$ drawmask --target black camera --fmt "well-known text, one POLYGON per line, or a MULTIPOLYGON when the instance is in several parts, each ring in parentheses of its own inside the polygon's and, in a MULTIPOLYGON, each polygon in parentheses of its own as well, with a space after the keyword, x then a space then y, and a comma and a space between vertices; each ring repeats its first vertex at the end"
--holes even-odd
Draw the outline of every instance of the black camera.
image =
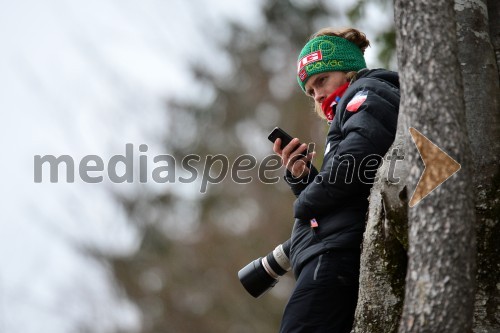
POLYGON ((238 271, 238 276, 240 281, 244 287, 253 297, 258 298, 270 289, 275 286, 279 279, 279 277, 283 275, 291 269, 289 257, 291 244, 291 240, 289 239, 284 243, 279 245, 271 252, 267 256, 256 259, 238 271))

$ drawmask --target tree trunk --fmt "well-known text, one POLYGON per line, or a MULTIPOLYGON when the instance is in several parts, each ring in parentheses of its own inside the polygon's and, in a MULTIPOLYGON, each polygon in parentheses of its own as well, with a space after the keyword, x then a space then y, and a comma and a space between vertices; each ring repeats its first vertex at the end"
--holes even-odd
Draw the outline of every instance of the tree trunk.
POLYGON ((498 202, 499 192, 499 185, 495 178, 498 174, 500 151, 500 113, 498 108, 500 97, 498 66, 493 44, 497 46, 495 51, 500 52, 500 18, 498 1, 489 1, 489 20, 486 0, 456 0, 457 32, 459 43, 458 54, 462 69, 467 125, 473 157, 475 172, 473 176, 476 202, 477 262, 478 262, 476 299, 474 311, 474 331, 483 333, 500 331, 500 257, 500 228, 499 217, 500 207, 498 202))
POLYGON ((496 56, 497 68, 497 72, 500 78, 500 2, 497 0, 488 0, 487 2, 489 22, 489 30, 491 42, 496 56))
MULTIPOLYGON (((496 170, 500 149, 500 142, 494 133, 499 133, 500 123, 498 108, 498 98, 499 90, 497 65, 489 34, 488 15, 486 0, 455 0, 455 6, 457 22, 458 54, 462 72, 466 110, 467 129, 473 156, 475 172, 474 177, 474 182, 479 185, 486 179, 491 179, 496 170)), ((499 26, 497 21, 494 25, 499 26)))
MULTIPOLYGON (((454 3, 450 0, 424 0, 416 1, 396 0, 395 5, 398 61, 402 96, 400 113, 408 117, 409 125, 417 129, 462 165, 462 169, 432 192, 418 204, 409 210, 409 243, 405 298, 399 332, 470 332, 472 328, 472 317, 474 298, 475 251, 474 212, 474 193, 471 189, 470 168, 471 160, 465 118, 462 82, 457 54, 457 41, 454 3)), ((411 167, 408 182, 410 190, 415 188, 423 170, 415 167, 420 156, 415 147, 410 145, 407 157, 411 167)))
POLYGON ((353 333, 392 333, 397 332, 402 310, 405 283, 406 267, 406 253, 408 246, 407 231, 407 210, 408 206, 406 180, 409 171, 409 167, 406 160, 397 160, 396 156, 405 157, 408 136, 402 116, 398 122, 398 131, 395 141, 389 150, 377 174, 379 181, 374 184, 370 196, 370 204, 367 224, 363 242, 363 250, 361 259, 360 282, 358 305, 356 311, 353 333))
MULTIPOLYGON (((475 298, 473 330, 477 333, 500 333, 500 241, 500 169, 499 165, 500 151, 499 73, 500 47, 500 2, 490 0, 487 8, 485 0, 474 1, 456 0, 455 6, 458 54, 463 80, 467 134, 472 152, 474 170, 473 179, 476 200, 477 260, 477 286, 475 298)), ((378 174, 382 181, 374 185, 370 198, 370 206, 361 262, 360 293, 353 332, 390 333, 397 331, 403 303, 405 286, 401 279, 406 266, 406 252, 408 245, 406 232, 407 218, 406 180, 398 184, 389 183, 387 176, 391 168, 389 163, 384 163, 378 174)), ((407 288, 419 289, 408 293, 408 297, 423 296, 419 299, 408 299, 401 331, 470 331, 470 317, 471 270, 474 265, 472 261, 462 267, 469 267, 464 287, 467 299, 458 309, 464 314, 461 322, 454 323, 450 314, 453 310, 453 304, 460 302, 449 297, 451 304, 443 303, 444 311, 425 303, 429 297, 425 292, 426 286, 432 291, 454 296, 458 287, 449 290, 440 285, 428 285, 433 281, 439 282, 439 275, 418 278, 419 271, 411 269, 408 279, 412 279, 411 271, 417 280, 407 288), (434 312, 448 315, 448 323, 428 319, 434 312), (440 329, 448 326, 450 330, 440 329)), ((408 151, 408 126, 415 126, 415 116, 422 117, 422 112, 412 115, 405 111, 412 105, 417 105, 423 97, 414 95, 412 103, 404 102, 400 116, 396 140, 387 155, 391 156, 393 149, 398 149, 404 156, 408 151)), ((441 275, 447 281, 458 274, 452 269, 447 279, 442 263, 454 251, 443 248, 442 253, 448 256, 437 258, 439 265, 429 265, 430 260, 414 250, 411 260, 419 262, 420 267, 432 272, 432 268, 443 270, 441 275)), ((401 36, 409 39, 410 23, 401 13, 410 14, 417 6, 410 8, 397 7, 396 15, 405 25, 401 36)), ((396 169, 404 179, 410 167, 408 158, 398 163, 396 169)), ((431 133, 440 120, 432 115, 421 119, 423 124, 431 126, 431 133)), ((419 68, 409 69, 405 62, 405 67, 399 68, 409 79, 419 68)), ((431 49, 424 37, 419 48, 410 49, 414 52, 431 49)), ((435 210, 429 198, 418 208, 435 210)), ((429 56, 413 63, 422 66, 429 64, 429 56)), ((414 223, 414 229, 422 228, 425 215, 414 223)), ((403 59, 409 63, 419 56, 403 54, 403 59)), ((416 248, 425 248, 423 241, 413 239, 416 248)), ((442 215, 450 218, 438 220, 441 224, 454 222, 449 215, 442 215)), ((468 261, 466 251, 461 251, 456 257, 468 261)), ((418 44, 409 42, 404 45, 399 44, 401 50, 418 44)), ((457 92, 446 80, 442 80, 450 92, 457 92)), ((472 234, 469 240, 462 239, 469 247, 474 238, 472 234)), ((436 42, 443 48, 443 39, 436 42)), ((411 96, 403 93, 406 100, 411 96)), ((459 128, 465 131, 461 122, 459 128)), ((419 231, 426 238, 425 231, 419 231)), ((462 99, 457 93, 456 100, 462 99)), ((470 223, 463 229, 471 228, 470 223)), ((421 94, 423 90, 413 90, 421 94)))

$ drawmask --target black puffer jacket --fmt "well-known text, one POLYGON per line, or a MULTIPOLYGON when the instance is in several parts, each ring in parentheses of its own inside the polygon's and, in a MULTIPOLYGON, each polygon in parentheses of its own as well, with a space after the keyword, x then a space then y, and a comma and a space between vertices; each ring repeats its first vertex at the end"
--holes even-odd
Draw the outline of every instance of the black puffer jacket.
POLYGON ((307 179, 298 180, 293 178, 288 171, 285 177, 297 198, 294 204, 294 217, 296 218, 292 234, 290 257, 295 274, 298 275, 305 262, 318 254, 334 248, 359 248, 362 242, 370 189, 373 184, 377 167, 393 141, 396 131, 400 97, 397 73, 381 69, 369 70, 365 69, 359 72, 356 79, 349 87, 336 107, 336 113, 328 132, 323 163, 319 173, 313 166, 307 179), (312 228, 309 221, 314 218, 318 223, 318 227, 312 228))

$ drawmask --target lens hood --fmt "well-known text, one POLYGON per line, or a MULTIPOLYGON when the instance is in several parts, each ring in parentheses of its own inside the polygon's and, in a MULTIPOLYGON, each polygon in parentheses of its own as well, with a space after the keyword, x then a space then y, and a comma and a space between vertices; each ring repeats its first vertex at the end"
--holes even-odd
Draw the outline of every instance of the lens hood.
POLYGON ((239 270, 238 275, 240 281, 244 287, 253 297, 257 298, 259 297, 271 288, 275 286, 278 280, 270 276, 266 271, 262 263, 262 257, 251 262, 241 269, 239 270))

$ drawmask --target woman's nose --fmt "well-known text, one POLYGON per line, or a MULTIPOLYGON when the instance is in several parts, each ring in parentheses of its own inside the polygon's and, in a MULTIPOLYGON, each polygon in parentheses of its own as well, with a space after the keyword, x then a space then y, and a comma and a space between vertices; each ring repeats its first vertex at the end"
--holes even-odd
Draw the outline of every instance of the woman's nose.
POLYGON ((321 104, 325 98, 325 96, 323 92, 324 91, 316 91, 314 98, 317 103, 321 104))

